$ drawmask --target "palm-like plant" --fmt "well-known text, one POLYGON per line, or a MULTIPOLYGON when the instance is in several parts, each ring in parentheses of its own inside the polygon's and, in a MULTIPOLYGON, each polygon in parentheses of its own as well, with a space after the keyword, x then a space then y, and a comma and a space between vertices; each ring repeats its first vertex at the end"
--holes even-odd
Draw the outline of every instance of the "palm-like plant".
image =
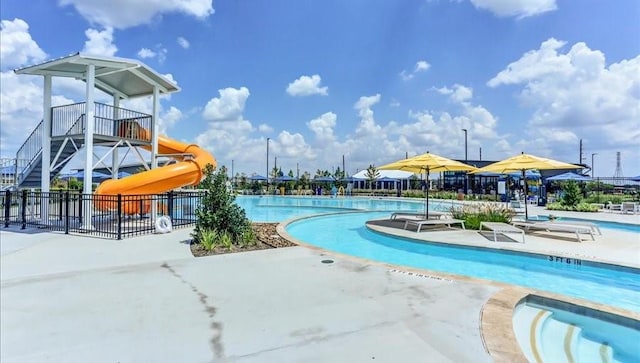
POLYGON ((369 181, 370 185, 371 193, 373 190, 373 185, 376 180, 380 177, 380 173, 378 169, 372 164, 367 168, 366 176, 369 181))

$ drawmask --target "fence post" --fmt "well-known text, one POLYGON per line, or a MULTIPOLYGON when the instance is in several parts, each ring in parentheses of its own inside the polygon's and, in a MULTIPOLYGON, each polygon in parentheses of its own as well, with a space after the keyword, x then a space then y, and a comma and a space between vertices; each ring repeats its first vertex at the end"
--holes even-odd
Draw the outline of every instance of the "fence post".
POLYGON ((78 192, 78 221, 80 226, 82 225, 83 221, 83 211, 84 195, 81 191, 79 194, 78 192))
POLYGON ((22 222, 21 229, 26 229, 26 219, 27 199, 27 190, 23 190, 22 196, 21 211, 21 216, 22 222))
POLYGON ((122 195, 118 193, 117 198, 117 239, 120 240, 122 239, 122 195))
POLYGON ((172 223, 173 223, 174 220, 173 215, 174 206, 173 205, 174 199, 174 195, 173 191, 169 191, 168 193, 167 200, 167 205, 168 203, 167 209, 168 215, 172 223))
POLYGON ((11 200, 11 195, 12 195, 11 191, 7 190, 5 192, 5 198, 4 219, 5 219, 4 224, 5 228, 8 228, 10 219, 10 212, 12 203, 11 200))
POLYGON ((59 220, 62 220, 63 218, 63 204, 62 206, 63 198, 63 194, 64 196, 62 189, 61 191, 60 189, 58 198, 59 208, 59 220))
POLYGON ((64 202, 65 206, 65 234, 69 234, 69 230, 70 226, 69 227, 70 216, 69 218, 70 210, 70 193, 68 189, 65 194, 64 202))

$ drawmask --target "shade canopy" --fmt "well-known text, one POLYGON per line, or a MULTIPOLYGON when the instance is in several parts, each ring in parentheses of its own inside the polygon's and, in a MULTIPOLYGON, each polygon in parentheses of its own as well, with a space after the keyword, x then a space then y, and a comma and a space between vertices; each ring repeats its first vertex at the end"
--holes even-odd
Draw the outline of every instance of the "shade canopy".
POLYGON ((633 177, 631 177, 632 182, 633 181, 640 182, 640 175, 633 177))
POLYGON ((349 176, 351 177, 347 177, 339 180, 341 181, 349 183, 353 183, 354 182, 366 180, 365 178, 361 178, 353 176, 349 176))
MULTIPOLYGON (((427 153, 415 156, 407 159, 403 159, 380 167, 377 169, 384 170, 400 170, 415 173, 419 173, 426 172, 426 177, 427 185, 429 185, 429 172, 454 171, 472 171, 478 169, 470 165, 427 152, 427 153)), ((425 216, 428 220, 429 214, 429 189, 427 186, 425 197, 425 216)))
MULTIPOLYGON (((478 169, 471 173, 475 174, 487 172, 507 173, 519 171, 521 172, 522 178, 525 178, 525 172, 532 169, 537 170, 576 169, 580 169, 583 167, 576 165, 567 163, 551 159, 545 158, 523 153, 486 166, 478 169)), ((528 219, 528 212, 527 203, 525 203, 525 219, 528 219)), ((524 184, 525 197, 527 193, 527 186, 525 182, 524 184)))
POLYGON ((281 182, 293 181, 298 180, 294 177, 289 176, 287 175, 283 175, 285 176, 280 176, 276 178, 276 181, 281 182))
MULTIPOLYGON (((414 175, 414 173, 406 171, 398 170, 378 170, 379 174, 378 179, 388 177, 386 178, 403 179, 407 179, 414 175)), ((369 179, 367 175, 367 169, 365 169, 360 171, 353 175, 354 178, 361 180, 367 180, 369 179)))
MULTIPOLYGON (((60 174, 59 178, 64 179, 68 179, 73 178, 80 179, 84 179, 84 171, 77 171, 73 173, 70 173, 60 174)), ((110 179, 112 175, 110 175, 96 171, 94 171, 90 174, 92 174, 92 180, 106 179, 110 179)))
POLYGON ((378 167, 381 170, 398 170, 407 171, 413 173, 451 171, 472 171, 478 169, 470 165, 466 164, 434 154, 427 152, 427 153, 419 155, 406 159, 402 159, 398 161, 378 167))
POLYGON ((39 64, 14 70, 16 74, 41 75, 49 75, 57 77, 68 77, 86 81, 87 65, 93 64, 95 68, 95 87, 111 95, 117 95, 121 98, 130 98, 154 95, 154 88, 158 87, 160 94, 168 94, 181 90, 175 83, 161 75, 137 60, 122 58, 97 56, 93 56, 77 53, 39 64))
MULTIPOLYGON (((521 176, 521 171, 517 171, 519 172, 514 172, 503 174, 495 172, 490 172, 476 173, 475 175, 486 177, 496 177, 507 176, 516 179, 521 179, 522 175, 521 176)), ((540 179, 541 175, 539 171, 533 170, 526 170, 525 173, 525 178, 528 179, 540 179)))
POLYGON ((317 177, 312 180, 315 182, 332 182, 336 181, 336 179, 332 177, 328 176, 320 176, 322 177, 317 177))
POLYGON ((593 180, 589 177, 585 176, 571 172, 567 172, 547 178, 545 179, 548 181, 566 181, 570 180, 579 181, 588 181, 593 180))
POLYGON ((253 175, 248 178, 249 179, 253 181, 266 181, 267 179, 267 178, 261 175, 253 175))
POLYGON ((583 167, 555 160, 522 153, 522 154, 514 156, 498 162, 490 164, 484 167, 478 169, 472 173, 476 174, 486 172, 506 173, 536 169, 537 170, 572 169, 580 169, 583 167))

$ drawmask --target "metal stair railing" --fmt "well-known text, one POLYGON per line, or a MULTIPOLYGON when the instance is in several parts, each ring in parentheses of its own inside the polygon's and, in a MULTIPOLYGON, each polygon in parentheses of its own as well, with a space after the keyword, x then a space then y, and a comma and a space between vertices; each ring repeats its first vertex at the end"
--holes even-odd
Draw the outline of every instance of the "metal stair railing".
POLYGON ((42 119, 37 126, 27 138, 20 148, 18 150, 16 154, 16 165, 18 169, 16 175, 16 182, 21 181, 26 173, 31 169, 34 162, 42 152, 42 146, 44 127, 42 119))

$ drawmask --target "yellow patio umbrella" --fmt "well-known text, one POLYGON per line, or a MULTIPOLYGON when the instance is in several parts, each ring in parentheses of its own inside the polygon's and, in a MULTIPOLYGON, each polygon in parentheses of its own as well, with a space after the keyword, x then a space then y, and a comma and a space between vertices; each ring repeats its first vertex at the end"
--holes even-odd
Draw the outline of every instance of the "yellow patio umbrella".
MULTIPOLYGON (((472 174, 486 172, 507 173, 521 171, 522 175, 522 180, 525 180, 525 170, 542 170, 565 169, 581 169, 581 166, 567 163, 551 159, 540 157, 534 155, 526 154, 524 152, 519 155, 514 156, 498 162, 487 165, 472 172, 472 174)), ((525 218, 528 219, 527 203, 525 203, 525 218)), ((525 196, 527 193, 526 180, 525 183, 525 196)))
POLYGON ((478 169, 476 167, 437 155, 427 152, 427 153, 404 159, 378 167, 381 170, 402 170, 417 173, 426 172, 426 180, 427 184, 425 202, 425 217, 428 218, 429 209, 428 209, 429 177, 430 172, 451 171, 473 171, 478 169))

